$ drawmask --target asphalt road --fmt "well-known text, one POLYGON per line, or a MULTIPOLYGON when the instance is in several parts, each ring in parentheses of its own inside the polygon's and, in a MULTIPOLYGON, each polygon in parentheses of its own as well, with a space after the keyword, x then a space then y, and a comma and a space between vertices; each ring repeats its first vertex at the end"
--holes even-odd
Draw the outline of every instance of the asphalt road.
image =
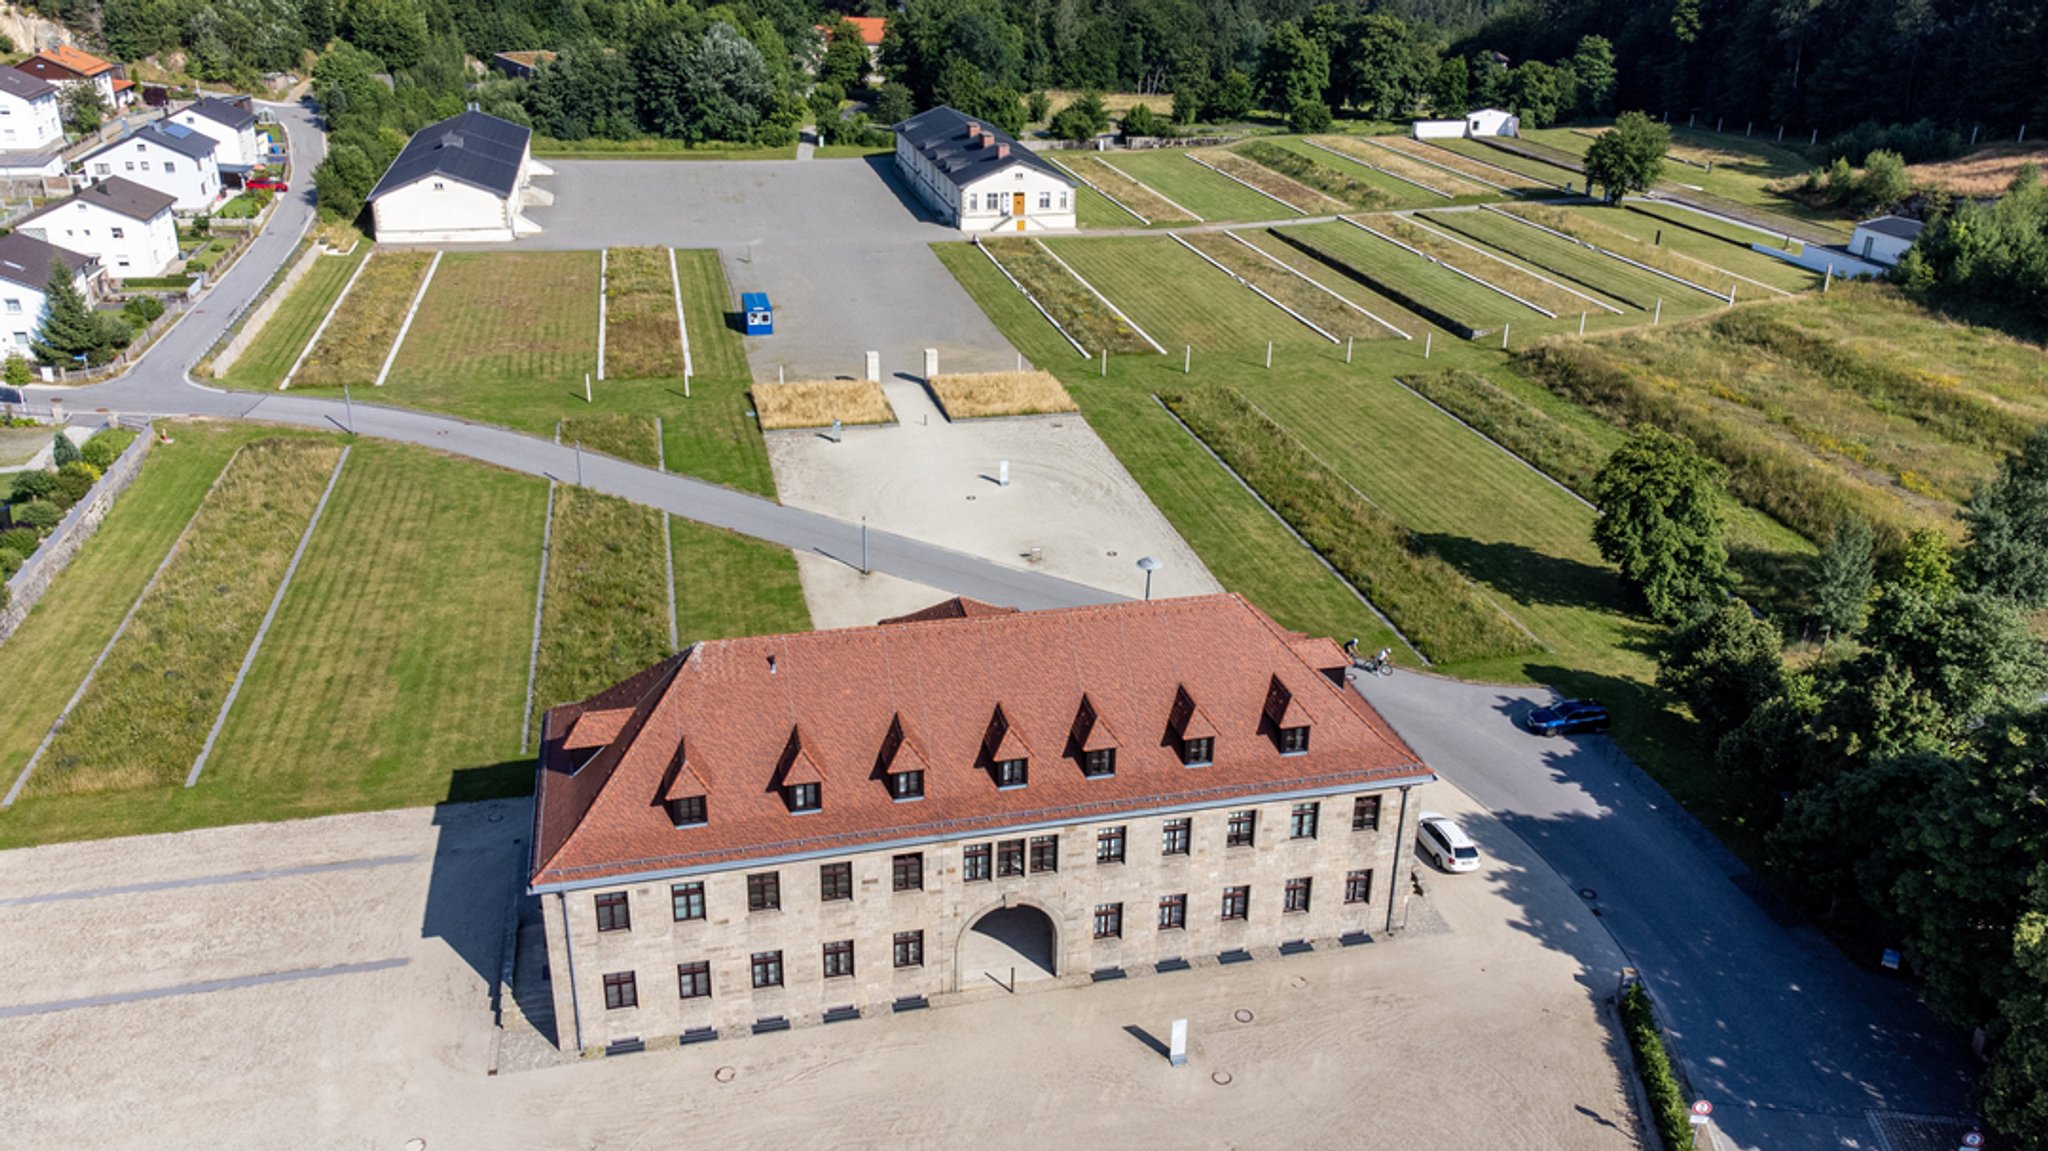
MULTIPOLYGON (((1357 680, 1360 689, 1435 770, 1497 814, 1501 826, 1527 843, 1600 913, 1600 921, 1640 971, 1659 1006, 1694 1090, 1713 1103, 1725 1145, 1774 1151, 1829 1151, 1874 1148, 1871 1111, 1955 1117, 1968 1111, 1970 1078, 1964 1041, 1916 1003, 1910 984, 1858 969, 1811 927, 1781 925, 1731 879, 1744 868, 1603 736, 1540 739, 1518 727, 1521 715, 1555 698, 1542 689, 1470 684, 1419 674, 1357 680)), ((1485 851, 1503 852, 1485 826, 1469 829, 1485 851)), ((1530 930, 1545 930, 1542 917, 1532 914, 1530 930)))

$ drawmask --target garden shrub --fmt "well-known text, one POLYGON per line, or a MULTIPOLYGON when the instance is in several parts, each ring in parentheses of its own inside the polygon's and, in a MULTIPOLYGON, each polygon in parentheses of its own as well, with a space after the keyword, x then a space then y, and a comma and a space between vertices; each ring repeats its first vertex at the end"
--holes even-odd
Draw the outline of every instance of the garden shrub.
POLYGON ((25 527, 11 527, 0 531, 0 550, 8 550, 24 556, 32 553, 39 546, 39 536, 33 529, 25 527))
POLYGON ((27 556, 12 549, 0 548, 0 580, 10 579, 26 562, 27 556))
POLYGON ((63 464, 58 470, 60 478, 66 475, 82 475, 89 481, 97 481, 103 473, 101 469, 81 458, 63 464))
POLYGON ((152 296, 137 296, 128 300, 123 306, 123 311, 133 318, 137 326, 144 326, 162 316, 166 309, 162 301, 152 296))
POLYGON ((93 466, 103 475, 118 457, 119 452, 110 440, 96 436, 81 446, 81 454, 83 461, 93 466))
POLYGON ((50 464, 59 469, 66 464, 82 458, 80 448, 62 430, 53 434, 53 450, 50 464))
POLYGON ((1651 1001, 1641 982, 1630 986, 1621 1001, 1620 1012, 1637 1071, 1648 1095, 1652 1122, 1667 1148, 1690 1147, 1692 1139, 1684 1090, 1676 1077, 1668 1050, 1656 1024, 1651 1001))
POLYGON ((72 465, 66 465, 65 469, 59 472, 57 478, 57 491, 51 496, 51 501, 67 508, 82 500, 90 491, 97 479, 88 471, 72 470, 72 465))
POLYGON ((54 472, 39 470, 31 470, 15 475, 11 497, 12 502, 19 504, 28 501, 47 498, 56 488, 56 477, 54 472))
POLYGON ((15 524, 33 529, 40 535, 48 533, 62 519, 63 511, 57 504, 46 499, 35 499, 16 505, 12 510, 12 519, 15 524))

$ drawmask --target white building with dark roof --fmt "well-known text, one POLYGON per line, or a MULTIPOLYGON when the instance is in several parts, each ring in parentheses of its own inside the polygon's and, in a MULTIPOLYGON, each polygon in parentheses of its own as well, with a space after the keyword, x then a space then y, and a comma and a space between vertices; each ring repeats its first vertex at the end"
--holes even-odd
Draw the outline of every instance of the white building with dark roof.
POLYGON ((264 159, 256 126, 257 120, 249 96, 227 99, 208 96, 169 116, 170 121, 215 141, 214 157, 223 175, 245 175, 264 159))
POLYGON ((1921 221, 1894 215, 1887 215, 1858 223, 1855 228, 1848 249, 1851 255, 1890 267, 1897 265, 1904 254, 1918 238, 1925 225, 1921 221))
POLYGON ((106 271, 119 278, 161 276, 178 255, 173 196, 119 177, 108 177, 36 212, 16 225, 19 231, 64 248, 94 257, 106 271))
POLYGON ((369 195, 377 241, 393 243, 503 242, 540 231, 520 214, 528 203, 548 203, 552 197, 529 185, 532 177, 553 173, 531 157, 529 128, 472 110, 420 129, 410 140, 369 195))
POLYGON ((78 288, 89 303, 101 297, 102 267, 94 257, 50 244, 45 241, 18 231, 0 236, 0 353, 29 355, 31 343, 43 321, 47 307, 47 290, 54 264, 61 264, 72 271, 78 288))
POLYGON ((0 68, 0 152, 40 152, 62 144, 64 138, 61 120, 60 91, 56 86, 17 69, 0 68))
POLYGON ((921 198, 938 212, 943 222, 969 233, 1069 229, 1076 228, 1077 196, 1073 180, 1051 163, 1031 152, 998 128, 943 105, 895 124, 897 169, 921 198))
POLYGON ((96 182, 115 175, 172 196, 176 212, 197 213, 210 209, 222 194, 222 182, 215 156, 215 140, 177 123, 155 122, 82 158, 85 177, 96 182))

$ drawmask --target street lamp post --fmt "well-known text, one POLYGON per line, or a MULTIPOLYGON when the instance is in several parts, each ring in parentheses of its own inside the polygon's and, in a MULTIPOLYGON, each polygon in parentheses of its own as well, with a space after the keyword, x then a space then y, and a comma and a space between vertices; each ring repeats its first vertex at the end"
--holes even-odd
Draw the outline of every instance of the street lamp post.
POLYGON ((1145 573, 1145 599, 1149 601, 1151 597, 1152 574, 1164 567, 1163 561, 1151 556, 1146 556, 1141 558, 1136 562, 1136 566, 1145 573))

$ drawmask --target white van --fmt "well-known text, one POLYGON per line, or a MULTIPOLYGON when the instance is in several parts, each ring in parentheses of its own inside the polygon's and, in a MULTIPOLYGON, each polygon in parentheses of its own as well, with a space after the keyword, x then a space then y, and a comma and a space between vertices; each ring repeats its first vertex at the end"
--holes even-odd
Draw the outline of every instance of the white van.
POLYGON ((1480 865, 1480 854, 1476 845, 1453 820, 1439 813, 1425 811, 1420 814, 1418 840, 1421 847, 1439 867, 1448 872, 1467 872, 1477 870, 1480 865))

